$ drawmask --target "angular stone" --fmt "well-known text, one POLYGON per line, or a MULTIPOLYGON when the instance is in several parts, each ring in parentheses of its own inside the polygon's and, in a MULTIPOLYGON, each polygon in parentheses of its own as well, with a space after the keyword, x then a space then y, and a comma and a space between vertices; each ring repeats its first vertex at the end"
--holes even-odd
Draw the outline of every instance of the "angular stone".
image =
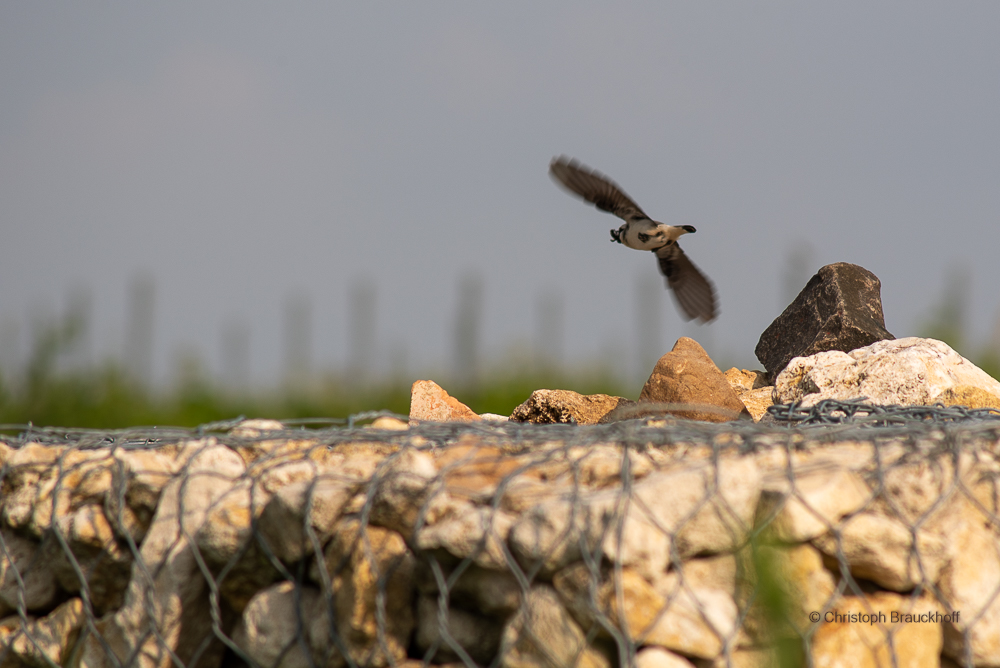
POLYGON ((604 417, 618 408, 630 406, 636 403, 627 399, 601 394, 583 395, 567 390, 553 390, 543 389, 533 391, 530 397, 515 409, 510 417, 511 421, 542 424, 555 423, 573 423, 583 425, 596 424, 604 417))
POLYGON ((880 292, 880 281, 875 275, 859 266, 846 263, 836 263, 822 267, 781 315, 763 332, 755 349, 755 355, 774 379, 793 358, 809 356, 821 352, 834 350, 848 352, 875 342, 894 338, 885 328, 880 292))
POLYGON ((743 392, 738 396, 755 422, 760 422, 762 418, 768 415, 767 410, 773 403, 774 386, 768 386, 743 392))
POLYGON ((56 576, 61 587, 69 593, 78 594, 82 589, 83 585, 77 572, 79 568, 89 589, 90 600, 98 616, 121 607, 131 575, 132 553, 117 540, 112 527, 101 507, 96 504, 86 504, 70 515, 58 518, 57 524, 68 549, 68 555, 58 540, 48 540, 46 554, 48 567, 56 576))
POLYGON ((554 577, 554 585, 564 604, 583 629, 594 628, 600 635, 609 637, 608 631, 598 623, 596 613, 600 612, 612 624, 639 644, 655 645, 702 658, 713 658, 721 652, 725 640, 736 631, 737 609, 731 595, 722 591, 681 585, 678 574, 665 574, 655 588, 633 569, 622 569, 620 575, 614 571, 593 574, 582 562, 561 571, 554 577))
POLYGON ((734 391, 738 394, 766 387, 771 385, 769 376, 766 372, 755 370, 740 369, 733 367, 724 373, 727 380, 734 391))
POLYGON ((639 403, 672 404, 683 404, 675 407, 663 406, 661 411, 687 419, 714 422, 724 422, 744 417, 749 418, 749 414, 726 378, 699 344, 690 338, 681 337, 670 352, 660 358, 640 394, 639 403))
POLYGON ((942 570, 939 585, 949 611, 959 611, 959 617, 944 623, 944 653, 964 665, 965 639, 963 634, 967 634, 974 665, 1000 665, 1000 541, 995 528, 991 530, 993 519, 970 502, 964 500, 949 527, 949 548, 951 558, 948 565, 942 570))
POLYGON ((56 665, 63 665, 76 641, 79 631, 85 623, 84 607, 80 598, 73 598, 59 606, 44 618, 38 619, 28 618, 28 623, 23 625, 20 617, 11 617, 0 621, 0 664, 5 668, 16 666, 42 667, 56 665))
POLYGON ((1000 400, 1000 383, 940 341, 912 337, 889 341, 883 341, 855 350, 848 354, 836 351, 794 359, 776 380, 776 390, 780 402, 801 401, 804 406, 811 406, 824 399, 847 400, 865 396, 870 403, 881 405, 929 405, 942 401, 956 401, 955 397, 972 397, 974 387, 1000 400))
POLYGON ((452 661, 462 661, 455 644, 480 665, 488 665, 498 652, 503 632, 503 624, 498 621, 450 605, 442 621, 439 600, 437 596, 422 596, 418 598, 416 643, 422 655, 433 645, 437 644, 438 648, 432 660, 439 662, 452 661), (447 631, 447 635, 441 633, 443 626, 447 631))
POLYGON ((321 547, 332 535, 334 526, 344 507, 361 485, 353 480, 333 479, 319 479, 313 481, 305 480, 287 485, 278 490, 265 505, 257 524, 260 535, 278 558, 287 564, 291 564, 314 552, 314 538, 321 547))
POLYGON ((611 663, 606 655, 587 644, 585 633, 562 606, 556 593, 550 586, 538 584, 532 587, 526 597, 523 605, 508 621, 504 631, 500 665, 504 668, 550 668, 554 666, 569 668, 610 668, 611 663))
POLYGON ((793 483, 788 481, 786 472, 781 470, 779 479, 770 481, 762 492, 757 514, 758 523, 768 522, 766 529, 768 536, 775 540, 790 543, 806 541, 829 532, 844 516, 859 510, 870 500, 872 494, 859 474, 833 462, 814 460, 807 466, 795 467, 792 472, 793 483))
POLYGON ((302 588, 297 593, 294 582, 281 582, 259 592, 248 603, 233 634, 234 643, 258 665, 270 668, 335 668, 346 663, 329 638, 327 607, 320 591, 310 588, 302 588))
POLYGON ((505 546, 514 517, 503 511, 456 501, 446 516, 435 522, 426 524, 417 532, 415 542, 418 549, 427 551, 442 550, 459 559, 469 558, 484 568, 502 569, 510 567, 505 546))
MULTIPOLYGON (((844 521, 841 525, 841 549, 854 577, 871 580, 889 590, 900 592, 910 591, 919 584, 930 586, 935 582, 947 559, 947 540, 938 531, 918 530, 915 545, 910 529, 902 522, 897 519, 869 512, 863 512, 844 521)), ((816 538, 813 542, 819 549, 832 558, 838 558, 837 541, 832 535, 827 534, 816 538)))
POLYGON ((452 397, 442 388, 432 381, 417 380, 413 384, 411 390, 411 400, 409 417, 411 422, 418 421, 446 422, 453 421, 478 421, 482 419, 467 406, 452 397))
POLYGON ((682 557, 728 551, 743 543, 750 530, 760 491, 761 476, 752 457, 721 458, 716 465, 709 461, 698 461, 649 474, 633 486, 634 500, 624 504, 621 487, 584 494, 572 489, 565 494, 538 503, 519 516, 511 530, 510 547, 515 556, 528 568, 540 563, 543 573, 551 573, 581 558, 581 549, 595 550, 599 544, 606 558, 639 568, 648 577, 665 570, 669 559, 671 541, 676 541, 676 549, 682 557))
POLYGON ((635 660, 635 664, 636 668, 694 668, 694 665, 684 658, 667 650, 660 647, 650 646, 642 649, 636 653, 635 660))
POLYGON ((343 640, 353 661, 362 665, 379 668, 405 659, 414 622, 412 603, 415 594, 414 579, 414 560, 401 536, 397 533, 377 526, 362 526, 357 518, 345 517, 337 523, 332 540, 326 548, 323 557, 309 573, 322 589, 332 593, 337 632, 343 640), (380 629, 380 617, 385 622, 380 629))
POLYGON ((407 449, 393 456, 381 472, 373 498, 370 519, 372 523, 398 532, 409 538, 418 522, 433 523, 451 503, 450 496, 441 489, 440 478, 433 459, 426 453, 411 449, 407 449))
POLYGON ((210 648, 200 659, 209 661, 213 655, 221 656, 223 646, 213 640, 212 619, 207 586, 190 538, 197 535, 210 509, 246 471, 243 462, 236 453, 210 439, 185 444, 192 452, 182 476, 172 479, 163 490, 152 524, 141 547, 142 566, 135 564, 123 606, 113 615, 101 619, 96 624, 101 640, 92 633, 85 638, 80 664, 84 668, 110 668, 119 664, 106 654, 109 648, 121 663, 131 656, 136 668, 168 668, 175 659, 187 664, 202 644, 207 643, 210 648), (148 630, 155 625, 159 633, 151 635, 148 630))
POLYGON ((903 615, 940 615, 940 606, 931 598, 922 598, 915 601, 910 597, 888 592, 873 592, 863 597, 845 596, 826 614, 830 621, 822 624, 812 638, 812 665, 828 668, 881 668, 885 666, 897 666, 901 668, 920 668, 939 665, 942 642, 941 624, 925 616, 924 620, 892 623, 892 613, 903 615), (833 615, 880 615, 874 624, 849 617, 842 619, 833 615))

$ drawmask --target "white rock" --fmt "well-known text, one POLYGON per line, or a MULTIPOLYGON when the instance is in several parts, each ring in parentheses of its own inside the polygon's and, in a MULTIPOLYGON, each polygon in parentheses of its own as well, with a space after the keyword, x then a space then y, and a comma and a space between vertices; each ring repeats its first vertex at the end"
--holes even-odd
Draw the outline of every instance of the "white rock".
POLYGON ((487 507, 479 507, 465 501, 454 501, 446 516, 432 524, 426 525, 419 530, 416 537, 416 546, 422 550, 443 549, 458 558, 472 558, 474 562, 483 567, 497 569, 509 568, 505 547, 510 529, 514 521, 513 517, 501 510, 495 511, 487 507))
POLYGON ((872 494, 859 474, 835 462, 815 459, 806 466, 793 467, 790 482, 787 469, 775 472, 775 477, 765 482, 757 512, 758 522, 770 521, 767 531, 776 540, 791 543, 806 541, 828 532, 844 516, 859 510, 870 500, 872 494))
POLYGON ((667 650, 660 647, 650 646, 642 649, 636 653, 635 660, 636 668, 694 668, 693 664, 684 658, 667 650))
POLYGON ((610 662, 606 656, 587 645, 585 633, 562 606, 556 592, 548 585, 534 585, 529 592, 521 608, 508 622, 504 630, 500 665, 504 668, 550 668, 554 666, 578 668, 610 668, 610 662))
POLYGON ((940 396, 957 388, 977 388, 1000 399, 1000 381, 995 380, 941 341, 910 337, 901 339, 880 341, 848 353, 829 351, 807 357, 793 358, 776 380, 776 390, 780 403, 801 401, 804 406, 811 406, 824 399, 846 400, 866 397, 871 403, 881 405, 929 405, 938 401, 940 396))
POLYGON ((306 510, 308 506, 308 525, 321 547, 332 534, 334 525, 345 505, 357 491, 358 483, 337 479, 321 479, 314 482, 305 480, 290 484, 278 490, 265 506, 258 523, 260 533, 276 556, 286 563, 293 563, 314 552, 314 546, 306 528, 306 510))
POLYGON ((270 668, 314 668, 318 666, 336 666, 344 663, 342 656, 334 648, 334 644, 328 642, 328 617, 325 602, 320 592, 311 588, 302 588, 296 594, 294 582, 282 582, 261 591, 249 602, 233 635, 234 642, 258 665, 270 668))
POLYGON ((244 463, 236 453, 215 443, 214 438, 186 444, 194 453, 182 475, 175 478, 164 488, 155 516, 140 551, 143 566, 133 565, 132 576, 123 606, 113 615, 99 621, 96 626, 103 637, 103 643, 92 634, 86 637, 80 663, 84 668, 110 668, 118 664, 105 652, 108 646, 122 663, 130 656, 138 668, 166 668, 172 665, 171 651, 186 665, 202 641, 213 636, 211 612, 204 578, 190 540, 200 529, 210 508, 228 491, 244 472, 244 463), (152 638, 148 632, 153 624, 159 633, 152 638))

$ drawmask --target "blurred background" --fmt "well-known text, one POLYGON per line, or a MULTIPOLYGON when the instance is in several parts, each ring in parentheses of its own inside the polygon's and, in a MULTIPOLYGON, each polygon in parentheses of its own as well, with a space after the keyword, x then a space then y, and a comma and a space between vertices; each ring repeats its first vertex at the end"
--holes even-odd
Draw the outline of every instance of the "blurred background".
POLYGON ((887 328, 895 335, 940 337, 995 376, 1000 372, 1000 85, 1000 3, 773 3, 555 2, 259 5, 179 1, 168 3, 3 3, 0 18, 0 421, 57 425, 191 424, 243 414, 275 417, 336 416, 382 407, 406 413, 412 380, 431 377, 475 410, 507 414, 538 386, 637 396, 655 361, 683 334, 699 340, 720 367, 760 368, 752 353, 760 334, 822 265, 842 261, 860 264, 880 277, 887 328), (654 219, 699 228, 683 247, 718 288, 722 316, 705 327, 682 322, 650 255, 609 244, 608 230, 621 222, 566 195, 546 176, 549 160, 566 153, 612 176, 654 219))

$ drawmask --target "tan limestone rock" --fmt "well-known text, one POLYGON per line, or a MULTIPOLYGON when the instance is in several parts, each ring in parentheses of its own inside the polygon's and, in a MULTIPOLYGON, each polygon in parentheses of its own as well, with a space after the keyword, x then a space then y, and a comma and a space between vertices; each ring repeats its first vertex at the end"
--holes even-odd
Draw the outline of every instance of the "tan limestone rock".
POLYGON ((377 526, 362 526, 357 518, 345 517, 337 523, 332 539, 311 573, 312 579, 320 585, 321 590, 332 593, 337 630, 346 645, 351 658, 358 664, 379 668, 405 659, 414 623, 412 604, 414 589, 414 560, 401 536, 397 533, 377 526), (384 628, 379 630, 379 618, 384 615, 384 628), (384 592, 384 598, 379 596, 380 587, 384 592))
MULTIPOLYGON (((209 439, 186 444, 192 452, 182 476, 172 479, 163 490, 151 525, 140 550, 143 566, 133 565, 132 575, 123 606, 115 613, 98 621, 97 626, 103 641, 92 634, 85 638, 80 664, 84 668, 109 668, 117 664, 106 654, 109 647, 121 663, 134 654, 134 665, 140 668, 167 668, 172 665, 171 653, 184 663, 188 663, 196 649, 214 638, 207 586, 189 538, 197 535, 210 509, 244 472, 244 463, 237 454, 209 439), (155 637, 147 632, 152 624, 159 630, 155 637)), ((207 661, 215 654, 221 656, 222 646, 211 641, 210 650, 201 657, 207 661)))
POLYGON ((743 392, 738 395, 740 400, 744 405, 755 422, 759 422, 767 414, 767 409, 773 405, 773 386, 768 386, 743 392))
POLYGON ((123 541, 119 541, 101 506, 94 504, 86 504, 71 514, 59 518, 56 523, 68 550, 68 554, 57 540, 48 540, 45 553, 48 568, 54 573, 61 587, 69 593, 77 594, 84 588, 77 572, 79 568, 89 589, 90 600, 98 616, 121 607, 131 575, 132 553, 123 541))
POLYGON ((500 665, 504 668, 550 668, 554 666, 570 668, 610 668, 611 663, 606 655, 587 644, 585 633, 562 606, 556 593, 550 586, 538 584, 533 586, 528 593, 522 606, 506 624, 501 649, 500 665))
POLYGON ((584 395, 568 390, 556 390, 542 389, 534 391, 528 399, 514 410, 510 417, 511 421, 545 424, 552 423, 573 423, 583 425, 596 424, 604 417, 616 409, 629 406, 635 403, 627 399, 602 394, 584 395))
POLYGON ((990 408, 995 409, 1000 409, 1000 396, 981 387, 965 385, 958 385, 945 390, 936 397, 936 401, 948 406, 961 406, 972 409, 990 408))
POLYGON ((686 659, 663 648, 655 646, 649 646, 637 651, 635 658, 635 664, 636 668, 694 668, 693 664, 686 659))
POLYGON ((329 620, 325 603, 320 591, 310 588, 303 588, 296 592, 294 582, 281 582, 259 592, 248 603, 233 634, 234 643, 258 665, 270 668, 314 668, 320 666, 335 668, 346 663, 334 644, 329 641, 329 620))
POLYGON ((284 425, 277 420, 261 418, 244 420, 230 430, 229 435, 241 438, 256 439, 266 432, 279 432, 285 429, 284 425))
POLYGON ((334 525, 345 506, 361 486, 359 482, 349 478, 345 479, 335 478, 304 480, 289 484, 279 489, 266 503, 258 521, 259 536, 264 539, 273 553, 286 564, 291 564, 316 551, 315 541, 321 547, 332 536, 334 525))
MULTIPOLYGON (((524 590, 515 576, 508 570, 497 570, 482 568, 474 563, 463 569, 456 580, 452 580, 453 574, 448 565, 444 565, 437 563, 452 583, 448 589, 449 599, 453 604, 464 609, 473 610, 491 617, 504 620, 520 606, 524 590)), ((438 596, 440 592, 432 569, 427 561, 417 563, 415 581, 420 592, 425 595, 438 596)))
POLYGON ((967 633, 973 660, 976 665, 1000 665, 1000 540, 991 523, 995 520, 968 501, 962 501, 948 532, 951 560, 941 573, 939 587, 947 604, 946 611, 960 611, 959 619, 944 623, 944 653, 960 662, 964 662, 964 644, 963 633, 967 633))
POLYGON ((762 525, 766 523, 768 536, 775 540, 791 543, 806 541, 828 532, 845 516, 861 509, 870 501, 872 493, 860 475, 834 461, 815 459, 806 465, 792 467, 790 477, 787 469, 773 472, 766 479, 757 513, 757 522, 762 525))
POLYGON ((428 524, 439 518, 451 503, 450 495, 443 491, 440 477, 433 459, 429 454, 412 449, 407 449, 389 457, 380 473, 372 502, 370 519, 372 523, 398 532, 407 537, 411 536, 419 519, 428 524))
POLYGON ((770 385, 770 378, 766 372, 758 370, 749 370, 733 367, 723 373, 732 388, 738 394, 767 387, 770 385))
POLYGON ((514 518, 504 511, 475 505, 464 501, 455 501, 444 517, 432 523, 426 524, 417 531, 415 540, 417 548, 427 551, 442 550, 459 559, 471 558, 475 563, 485 568, 502 569, 510 567, 505 546, 514 518))
POLYGON ((726 378, 699 344, 690 338, 681 337, 670 352, 660 358, 640 394, 639 403, 672 404, 684 405, 673 408, 664 405, 664 411, 688 419, 713 422, 724 422, 750 416, 726 378))
POLYGON ((379 430, 398 431, 408 430, 409 426, 407 422, 391 416, 380 416, 373 421, 367 428, 379 430))
POLYGON ((6 668, 10 666, 20 666, 41 667, 63 664, 76 641, 79 631, 85 622, 84 606, 80 598, 73 598, 57 607, 54 611, 40 619, 28 618, 29 622, 25 625, 20 617, 14 616, 0 621, 0 664, 6 668))
MULTIPOLYGON (((905 524, 897 519, 874 513, 864 512, 847 519, 841 524, 841 535, 840 546, 854 577, 871 580, 887 589, 900 592, 910 591, 919 584, 929 585, 937 581, 938 574, 947 561, 947 541, 943 535, 935 531, 919 530, 915 544, 910 530, 905 524)), ((812 543, 831 558, 837 558, 837 541, 833 535, 826 534, 817 538, 812 543)))
POLYGON ((633 569, 622 569, 620 575, 613 571, 601 573, 592 600, 590 586, 594 576, 586 565, 580 563, 560 571, 554 578, 554 585, 564 604, 582 628, 594 628, 603 636, 609 635, 594 615, 597 610, 620 630, 625 632, 638 644, 655 645, 702 658, 713 658, 721 652, 725 639, 735 633, 737 610, 731 595, 719 590, 682 586, 678 578, 665 575, 655 588, 633 569))
POLYGON ((409 417, 411 422, 418 421, 446 422, 451 421, 478 421, 482 419, 468 407, 449 395, 445 390, 432 381, 419 380, 413 383, 411 390, 411 400, 409 417))
POLYGON ((818 668, 879 668, 892 666, 898 668, 920 668, 939 665, 942 642, 941 624, 932 620, 935 613, 940 614, 940 606, 932 599, 922 598, 915 601, 910 597, 887 592, 873 592, 864 597, 844 596, 826 616, 830 620, 821 625, 812 638, 812 662, 818 668), (929 621, 916 621, 892 623, 892 613, 926 616, 929 621), (882 615, 875 624, 867 623, 849 615, 882 615), (839 618, 834 615, 844 615, 849 617, 839 618))

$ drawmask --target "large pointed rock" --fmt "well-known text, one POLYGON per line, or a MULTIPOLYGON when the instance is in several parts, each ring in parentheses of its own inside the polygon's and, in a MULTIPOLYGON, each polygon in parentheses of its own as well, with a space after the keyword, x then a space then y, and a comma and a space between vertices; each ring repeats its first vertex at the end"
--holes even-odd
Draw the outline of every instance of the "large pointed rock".
POLYGON ((665 411, 683 418, 713 422, 724 422, 743 417, 750 419, 745 407, 725 376, 699 344, 689 337, 680 337, 670 352, 660 358, 640 394, 639 403, 675 404, 675 407, 664 407, 665 411))
POLYGON ((418 421, 428 421, 439 422, 460 421, 466 422, 482 420, 479 416, 467 406, 448 394, 448 392, 432 381, 426 380, 419 380, 413 383, 411 390, 411 400, 409 417, 411 422, 418 421))
POLYGON ((755 349, 755 354, 773 379, 784 369, 792 358, 833 350, 849 352, 877 341, 896 338, 885 327, 880 291, 880 281, 874 274, 859 266, 847 263, 835 263, 821 268, 780 316, 763 332, 755 349))

